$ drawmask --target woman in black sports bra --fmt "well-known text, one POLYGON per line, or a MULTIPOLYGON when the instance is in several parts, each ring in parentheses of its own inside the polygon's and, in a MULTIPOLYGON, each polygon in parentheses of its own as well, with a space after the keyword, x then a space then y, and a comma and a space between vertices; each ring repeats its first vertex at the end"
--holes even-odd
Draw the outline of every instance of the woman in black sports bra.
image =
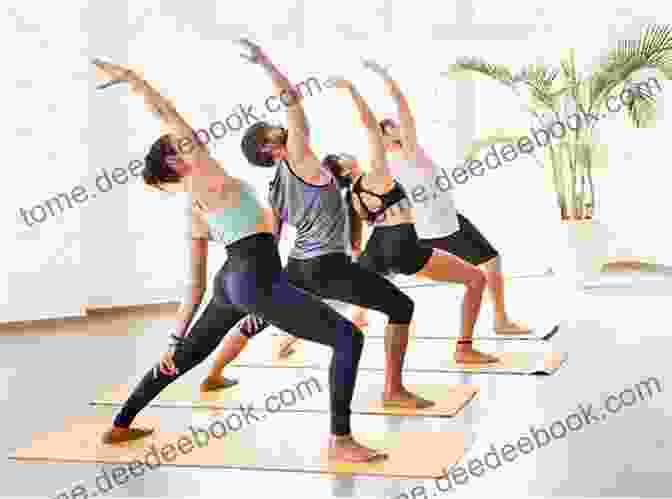
MULTIPOLYGON (((393 177, 388 167, 382 134, 374 115, 364 99, 351 87, 346 87, 354 102, 364 125, 368 129, 369 146, 380 148, 382 154, 373 158, 368 172, 352 180, 353 160, 334 160, 327 164, 334 175, 346 183, 352 183, 349 199, 356 213, 373 228, 365 249, 358 258, 358 264, 383 275, 395 274, 416 275, 436 281, 462 283, 466 287, 462 308, 462 329, 455 353, 455 361, 464 364, 480 364, 498 362, 497 358, 474 349, 472 343, 474 327, 480 311, 486 280, 482 271, 457 257, 441 250, 421 245, 414 226, 414 215, 411 203, 402 187, 393 177)), ((361 221, 355 217, 351 223, 353 235, 361 234, 361 221)), ((406 106, 402 95, 397 104, 406 106)))

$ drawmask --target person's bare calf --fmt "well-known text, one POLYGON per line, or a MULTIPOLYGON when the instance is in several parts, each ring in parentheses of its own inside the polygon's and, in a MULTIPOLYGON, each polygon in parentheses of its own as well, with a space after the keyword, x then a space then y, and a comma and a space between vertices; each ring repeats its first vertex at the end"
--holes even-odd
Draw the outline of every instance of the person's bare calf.
POLYGON ((221 347, 207 376, 202 382, 200 387, 201 392, 206 392, 215 391, 228 388, 238 384, 238 380, 233 379, 223 376, 224 369, 239 356, 246 347, 248 342, 248 337, 244 334, 227 334, 224 339, 221 347))
POLYGON ((504 294, 505 284, 501 266, 501 259, 498 255, 482 265, 487 281, 487 285, 489 297, 493 304, 495 313, 494 328, 495 333, 501 335, 519 335, 528 334, 532 331, 527 325, 521 324, 510 320, 506 312, 506 308, 504 294))
POLYGON ((399 407, 415 409, 420 409, 427 408, 434 405, 434 403, 408 391, 403 384, 403 370, 405 361, 405 357, 409 339, 409 332, 410 324, 392 324, 388 323, 385 330, 385 383, 383 397, 383 407, 399 407))

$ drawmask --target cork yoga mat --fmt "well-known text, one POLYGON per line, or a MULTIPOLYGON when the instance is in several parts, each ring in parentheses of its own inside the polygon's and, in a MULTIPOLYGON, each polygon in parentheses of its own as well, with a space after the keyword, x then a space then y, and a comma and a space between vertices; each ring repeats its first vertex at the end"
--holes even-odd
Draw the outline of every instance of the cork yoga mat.
MULTIPOLYGON (((488 364, 459 364, 454 361, 454 354, 456 345, 455 340, 411 338, 406 355, 404 370, 408 372, 465 373, 514 374, 527 375, 549 375, 555 373, 567 360, 566 353, 550 351, 495 351, 478 343, 474 347, 498 357, 500 362, 488 364)), ((287 358, 279 360, 274 356, 282 337, 261 337, 257 337, 231 365, 239 367, 270 368, 300 368, 327 369, 331 358, 331 350, 321 345, 305 341, 299 341, 292 347, 293 353, 287 358)), ((360 371, 383 371, 385 362, 383 341, 378 338, 367 338, 359 367, 360 371)))
MULTIPOLYGON (((239 384, 229 388, 203 393, 198 386, 179 381, 167 387, 149 406, 167 408, 188 407, 196 409, 237 409, 242 405, 247 407, 251 404, 255 410, 270 412, 302 412, 325 413, 329 412, 328 380, 325 372, 316 371, 304 379, 287 375, 292 370, 282 370, 284 375, 273 374, 272 378, 286 378, 281 385, 274 379, 273 388, 268 383, 271 372, 264 370, 260 372, 240 375, 239 384)), ((478 394, 478 387, 466 384, 408 384, 407 389, 435 403, 431 407, 420 409, 382 406, 381 397, 384 388, 377 375, 374 382, 371 373, 360 373, 351 409, 354 414, 370 414, 435 417, 454 417, 478 394)), ((129 395, 129 385, 102 387, 91 405, 108 406, 121 406, 129 395)))
MULTIPOLYGON (((64 462, 117 464, 109 471, 116 476, 125 474, 127 480, 136 479, 158 467, 184 467, 284 471, 324 474, 377 476, 416 479, 440 478, 446 469, 460 461, 466 450, 465 436, 457 432, 399 432, 363 431, 353 427, 353 435, 362 443, 387 454, 387 459, 361 464, 340 463, 329 460, 324 447, 329 424, 327 415, 276 414, 277 424, 258 423, 255 427, 234 432, 219 420, 195 423, 181 432, 157 431, 144 439, 132 443, 111 446, 100 443, 100 436, 110 425, 109 417, 74 418, 64 422, 62 430, 33 435, 30 444, 11 453, 9 458, 21 462, 64 462), (125 468, 125 473, 116 469, 125 468)), ((157 427, 157 421, 142 417, 137 420, 137 425, 157 427)))

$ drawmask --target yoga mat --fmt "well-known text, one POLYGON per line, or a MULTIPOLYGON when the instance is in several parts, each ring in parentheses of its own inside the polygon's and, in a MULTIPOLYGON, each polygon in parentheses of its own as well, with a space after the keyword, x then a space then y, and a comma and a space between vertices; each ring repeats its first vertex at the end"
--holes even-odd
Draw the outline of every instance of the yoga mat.
MULTIPOLYGON (((474 333, 474 339, 481 342, 500 341, 531 341, 542 342, 549 341, 561 330, 561 323, 557 323, 550 326, 537 327, 531 326, 532 332, 528 334, 516 335, 503 335, 497 334, 490 328, 477 327, 474 333)), ((449 339, 454 340, 459 337, 455 334, 450 332, 450 328, 424 327, 420 328, 412 324, 409 335, 413 338, 420 339, 449 339)), ((369 320, 369 325, 361 330, 367 338, 384 338, 384 325, 373 318, 369 320)), ((276 336, 284 336, 287 334, 271 327, 271 335, 276 336)))
MULTIPOLYGON (((317 372, 302 380, 289 369, 285 372, 242 375, 241 383, 233 387, 213 392, 202 393, 197 386, 179 381, 167 387, 149 406, 168 408, 185 407, 215 409, 238 409, 241 404, 247 408, 250 403, 255 410, 266 411, 329 413, 328 379, 325 373, 317 372), (284 398, 290 401, 286 405, 280 404, 278 396, 284 391, 284 398), (292 380, 287 379, 281 386, 277 382, 277 378, 289 378, 291 374, 292 380), (272 377, 274 389, 269 387, 269 377, 272 377), (270 408, 265 408, 270 397, 270 408)), ((413 392, 435 402, 434 406, 421 410, 398 408, 384 408, 380 400, 383 389, 381 377, 366 373, 360 373, 351 410, 355 414, 369 414, 436 417, 454 417, 478 394, 478 388, 472 385, 462 384, 410 384, 406 387, 413 392)), ((90 405, 113 406, 122 406, 129 394, 129 388, 126 384, 108 387, 102 387, 99 394, 90 405)))
MULTIPOLYGON (((451 340, 410 338, 403 371, 412 372, 475 373, 536 375, 550 375, 557 371, 566 360, 566 353, 543 351, 494 351, 480 342, 475 342, 475 348, 500 357, 500 362, 482 365, 466 365, 456 364, 453 358, 456 342, 451 340)), ((268 347, 269 342, 264 338, 259 337, 256 344, 251 344, 232 365, 241 367, 272 368, 301 368, 328 369, 331 356, 331 350, 319 344, 301 341, 293 346, 294 352, 288 359, 275 360, 273 356, 274 346, 268 347)), ((360 371, 384 371, 384 347, 379 338, 367 338, 359 367, 360 371)), ((280 341, 280 337, 269 337, 276 344, 280 341)))
MULTIPOLYGON (((532 331, 530 334, 516 335, 503 335, 497 334, 490 328, 477 328, 474 334, 475 339, 482 342, 501 341, 534 341, 541 342, 548 341, 554 337, 560 330, 561 324, 557 323, 550 327, 532 327, 532 331)), ((411 326, 410 337, 421 339, 458 339, 457 335, 445 332, 447 328, 419 328, 411 326)), ((366 338, 384 338, 384 331, 381 327, 371 326, 363 329, 366 338)))
MULTIPOLYGON (((129 464, 136 460, 153 464, 156 470, 157 457, 152 456, 152 444, 161 463, 161 468, 170 467, 218 468, 354 475, 367 475, 415 479, 441 478, 444 469, 456 464, 464 455, 466 448, 464 435, 456 432, 372 432, 353 429, 353 435, 364 444, 389 454, 389 459, 372 463, 354 464, 328 462, 324 448, 330 422, 327 415, 274 414, 274 424, 257 423, 255 427, 225 432, 221 429, 224 423, 214 427, 217 438, 209 431, 213 422, 193 423, 193 427, 203 429, 208 435, 207 443, 202 432, 197 443, 188 427, 179 432, 159 431, 158 420, 140 416, 137 420, 138 426, 153 427, 157 431, 144 439, 128 444, 109 446, 100 443, 100 436, 110 425, 109 417, 74 418, 65 421, 62 430, 33 435, 29 446, 16 449, 8 458, 23 462, 56 462, 129 464)), ((136 464, 134 476, 141 476, 140 469, 147 473, 151 472, 145 465, 136 464)), ((128 480, 135 479, 125 465, 128 480)))

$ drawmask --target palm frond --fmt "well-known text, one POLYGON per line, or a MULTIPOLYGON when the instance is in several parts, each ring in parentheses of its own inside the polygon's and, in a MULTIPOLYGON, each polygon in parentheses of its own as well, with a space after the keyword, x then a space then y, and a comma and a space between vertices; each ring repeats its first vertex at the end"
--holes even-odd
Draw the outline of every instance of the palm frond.
POLYGON ((531 64, 523 68, 513 79, 516 82, 522 82, 530 88, 533 98, 547 108, 552 108, 554 100, 551 89, 557 77, 560 73, 559 69, 554 68, 541 64, 531 64))
POLYGON ((508 85, 513 84, 513 75, 509 68, 503 65, 488 63, 484 59, 477 57, 459 57, 455 63, 450 66, 450 71, 455 72, 473 72, 493 79, 503 84, 508 85))
POLYGON ((637 128, 642 128, 653 125, 656 115, 656 95, 647 84, 638 83, 630 86, 629 88, 632 98, 624 106, 628 117, 637 128))
MULTIPOLYGON (((530 64, 514 75, 506 66, 489 63, 478 57, 462 57, 450 68, 457 73, 470 72, 495 80, 510 88, 518 98, 525 97, 524 107, 543 128, 547 115, 558 116, 572 112, 575 105, 577 113, 599 113, 607 100, 620 95, 623 109, 636 127, 648 126, 654 122, 658 94, 663 91, 656 80, 657 91, 652 90, 651 83, 655 78, 635 83, 637 73, 643 70, 654 70, 668 80, 672 79, 672 25, 654 24, 642 31, 638 40, 627 40, 619 42, 616 48, 608 52, 603 62, 596 67, 591 76, 581 74, 577 71, 573 49, 561 60, 558 68, 540 64, 530 64), (523 96, 522 86, 528 91, 523 96)), ((561 141, 548 144, 544 152, 549 155, 553 184, 562 219, 584 219, 593 217, 596 204, 596 195, 592 169, 598 165, 598 152, 593 141, 592 126, 578 128, 561 141)), ((464 156, 465 160, 473 160, 485 149, 497 144, 516 144, 527 135, 515 129, 498 129, 472 142, 464 156)), ((539 164, 539 158, 532 156, 539 164)))
POLYGON ((561 67, 562 73, 564 77, 570 85, 576 84, 578 78, 576 72, 575 68, 572 62, 565 60, 561 61, 561 67))
POLYGON ((646 68, 654 68, 659 70, 669 78, 672 74, 672 25, 654 25, 647 28, 639 40, 627 40, 619 42, 618 47, 608 53, 607 60, 598 69, 592 79, 591 84, 590 101, 596 109, 617 86, 630 78, 636 72, 646 68))

